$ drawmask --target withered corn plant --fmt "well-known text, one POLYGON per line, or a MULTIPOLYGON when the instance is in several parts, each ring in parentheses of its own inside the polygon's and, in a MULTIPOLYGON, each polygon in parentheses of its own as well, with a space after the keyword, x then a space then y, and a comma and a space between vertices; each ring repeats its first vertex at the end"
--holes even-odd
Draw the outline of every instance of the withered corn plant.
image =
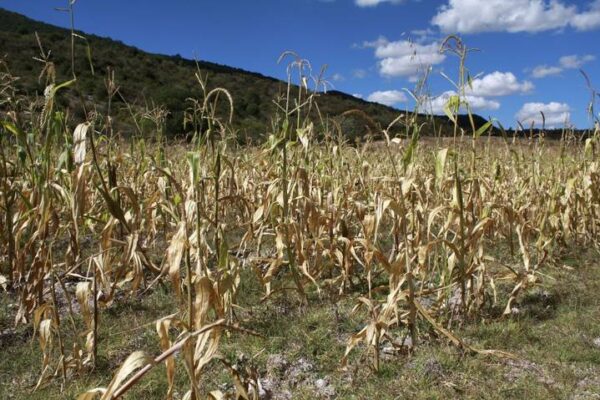
POLYGON ((240 325, 236 312, 242 279, 256 279, 264 292, 263 303, 280 296, 296 296, 304 308, 322 297, 356 299, 355 311, 365 318, 363 327, 349 338, 342 364, 353 363, 360 348, 374 370, 380 369, 382 345, 389 343, 405 353, 418 350, 419 342, 438 336, 469 352, 510 356, 504 352, 473 348, 453 333, 453 328, 478 319, 494 306, 508 317, 524 292, 543 282, 569 246, 600 246, 600 163, 597 158, 600 133, 598 126, 585 141, 571 140, 568 131, 557 145, 540 137, 509 141, 507 137, 483 139, 493 122, 465 133, 456 123, 460 107, 470 110, 464 95, 469 80, 464 61, 469 51, 458 37, 450 37, 442 48, 460 56, 456 96, 449 99, 445 112, 455 125, 452 140, 437 138, 435 146, 422 141, 424 126, 417 124, 417 111, 403 114, 385 128, 353 109, 336 119, 320 115, 318 98, 328 83, 295 53, 285 52, 280 60, 290 60, 287 84, 275 102, 277 111, 262 147, 240 148, 231 124, 236 102, 226 90, 212 87, 199 70, 195 77, 202 96, 191 100, 183 124, 191 143, 171 147, 164 130, 167 111, 158 105, 142 107, 124 103, 134 132, 125 140, 115 128, 113 98, 124 100, 111 70, 106 72, 107 104, 87 109, 85 120, 76 120, 70 109, 59 107, 58 96, 81 99, 75 72, 71 81, 56 82, 54 67, 39 44, 46 88, 44 98, 24 98, 14 88, 14 79, 4 62, 0 67, 0 284, 20 299, 15 324, 31 324, 39 342, 41 365, 38 387, 53 378, 67 380, 93 369, 102 340, 98 331, 104 312, 125 298, 142 295, 167 282, 177 300, 178 308, 156 321, 157 349, 140 349, 127 358, 106 387, 95 388, 81 395, 80 399, 115 399, 125 394, 153 368, 165 368, 169 400, 181 392, 184 399, 258 398, 260 384, 257 370, 238 368, 218 352, 221 339, 231 331, 260 334, 240 325), (351 116, 364 120, 369 139, 353 146, 345 140, 342 119, 351 116), (234 387, 228 394, 207 386, 206 369, 217 364, 229 372, 234 387), (176 387, 176 374, 187 376, 185 387, 176 387))

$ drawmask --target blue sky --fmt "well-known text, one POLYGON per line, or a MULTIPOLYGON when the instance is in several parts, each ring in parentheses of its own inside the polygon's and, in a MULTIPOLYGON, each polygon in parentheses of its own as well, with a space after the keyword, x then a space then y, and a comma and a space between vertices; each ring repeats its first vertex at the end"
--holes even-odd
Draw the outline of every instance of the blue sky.
MULTIPOLYGON (((473 109, 482 116, 498 118, 505 126, 516 126, 517 118, 526 124, 540 121, 540 110, 545 113, 548 126, 562 127, 566 118, 573 125, 584 128, 592 124, 586 113, 589 95, 579 68, 586 71, 595 85, 600 90, 600 1, 548 0, 230 0, 209 1, 175 0, 168 1, 140 0, 80 0, 75 3, 75 23, 77 29, 103 36, 108 36, 153 53, 174 54, 230 65, 284 79, 285 67, 276 63, 283 50, 293 50, 310 61, 315 71, 327 63, 327 76, 336 89, 400 108, 413 107, 414 103, 404 89, 414 89, 414 81, 425 68, 431 66, 427 107, 438 113, 453 89, 442 73, 454 79, 457 75, 458 62, 456 57, 437 52, 441 39, 451 33, 460 35, 468 46, 480 50, 469 55, 467 66, 474 80, 466 96, 473 109)), ((70 22, 67 14, 56 11, 54 7, 64 7, 68 0, 0 0, 0 7, 22 13, 35 19, 66 27, 70 22)))

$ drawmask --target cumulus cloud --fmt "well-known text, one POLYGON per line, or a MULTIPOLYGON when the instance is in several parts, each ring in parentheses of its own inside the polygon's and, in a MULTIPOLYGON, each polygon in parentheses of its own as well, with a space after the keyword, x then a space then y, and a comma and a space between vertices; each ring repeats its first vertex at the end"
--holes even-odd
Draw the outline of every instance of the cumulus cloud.
MULTIPOLYGON (((456 96, 456 92, 452 91, 448 91, 436 97, 432 98, 425 98, 422 102, 425 110, 434 114, 444 114, 444 108, 451 96, 456 96)), ((473 111, 480 110, 496 110, 500 108, 500 103, 494 100, 490 100, 480 96, 467 95, 463 97, 462 102, 467 102, 473 111)), ((461 109, 465 110, 464 104, 461 104, 461 109)))
POLYGON ((398 4, 403 2, 405 0, 355 0, 355 4, 360 7, 373 7, 383 3, 388 2, 394 4, 398 4))
POLYGON ((584 64, 595 60, 595 56, 589 54, 584 56, 572 55, 564 56, 559 59, 560 66, 566 69, 576 69, 581 68, 584 64))
POLYGON ((600 28, 600 0, 595 0, 591 5, 587 12, 583 12, 573 17, 572 21, 570 21, 571 25, 578 30, 584 31, 589 30, 600 28))
POLYGON ((356 69, 352 71, 352 76, 357 79, 364 79, 367 75, 367 71, 363 69, 356 69))
POLYGON ((535 67, 532 72, 532 76, 537 79, 559 74, 563 71, 563 68, 557 66, 553 66, 541 65, 535 67))
POLYGON ((515 75, 510 72, 502 72, 496 71, 480 78, 474 79, 471 83, 471 87, 467 89, 467 93, 475 96, 484 97, 492 97, 512 95, 512 94, 527 93, 531 91, 534 87, 532 83, 528 81, 519 82, 515 75))
POLYGON ((532 74, 533 78, 543 78, 548 76, 557 75, 567 69, 579 69, 585 64, 594 60, 595 60, 595 56, 587 54, 589 55, 582 55, 584 56, 572 55, 564 56, 559 59, 558 65, 552 66, 543 65, 537 66, 533 69, 532 74))
POLYGON ((396 90, 389 90, 387 91, 376 91, 370 94, 367 98, 368 101, 375 102, 389 106, 392 106, 399 103, 407 102, 407 98, 404 92, 396 90))
POLYGON ((372 41, 364 41, 361 43, 354 43, 353 46, 355 48, 375 48, 386 45, 390 41, 384 36, 379 36, 376 40, 372 41))
POLYGON ((586 9, 581 10, 575 5, 568 4, 559 0, 486 0, 485 2, 477 0, 449 0, 447 4, 439 8, 438 12, 432 19, 432 24, 437 26, 444 32, 454 33, 501 32, 537 32, 560 29, 570 26, 580 31, 600 28, 600 0, 594 0, 586 9))
POLYGON ((435 42, 428 44, 422 44, 416 43, 406 40, 395 41, 391 42, 387 41, 381 41, 381 38, 376 46, 375 55, 379 58, 400 57, 408 55, 425 54, 439 54, 439 44, 435 42))
POLYGON ((425 29, 415 30, 410 31, 412 37, 414 37, 416 41, 421 43, 427 41, 428 41, 439 35, 433 30, 429 28, 425 29))
POLYGON ((545 103, 534 102, 530 103, 525 103, 516 115, 517 120, 521 122, 525 126, 531 125, 532 123, 537 126, 542 125, 543 119, 541 112, 544 114, 546 126, 550 127, 555 126, 564 126, 564 124, 568 124, 570 117, 570 108, 568 104, 555 102, 545 103))
POLYGON ((398 57, 387 57, 380 61, 379 66, 380 73, 385 76, 391 77, 404 76, 414 78, 420 71, 425 69, 432 65, 440 64, 444 61, 445 57, 444 55, 435 53, 428 53, 424 54, 420 54, 406 55, 398 57))
POLYGON ((375 41, 363 43, 362 47, 370 47, 375 49, 375 57, 379 60, 378 65, 380 74, 387 77, 404 77, 413 78, 419 74, 419 72, 433 65, 441 64, 445 60, 446 55, 439 53, 439 42, 425 43, 417 43, 407 40, 389 41, 384 37, 380 37, 375 41))

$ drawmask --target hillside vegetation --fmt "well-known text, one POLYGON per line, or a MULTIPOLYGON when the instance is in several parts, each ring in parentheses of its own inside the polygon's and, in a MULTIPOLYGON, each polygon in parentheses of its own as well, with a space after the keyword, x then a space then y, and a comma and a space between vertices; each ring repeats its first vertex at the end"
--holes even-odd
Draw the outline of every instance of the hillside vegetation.
MULTIPOLYGON (((179 56, 168 56, 148 53, 118 41, 77 31, 75 43, 75 68, 78 80, 77 90, 84 95, 89 109, 97 108, 100 113, 106 112, 107 94, 105 79, 109 71, 114 71, 114 79, 122 96, 114 97, 114 112, 126 114, 123 100, 134 105, 163 105, 169 112, 166 122, 166 132, 171 135, 183 133, 183 112, 192 105, 187 99, 201 97, 201 90, 194 76, 198 68, 207 79, 208 89, 219 87, 226 89, 234 100, 233 127, 239 131, 240 138, 259 138, 270 129, 275 107, 274 100, 286 94, 287 83, 276 79, 240 69, 208 62, 188 60, 179 56)), ((69 30, 32 20, 19 14, 0 9, 0 59, 5 58, 13 76, 20 77, 15 86, 23 92, 32 95, 43 95, 47 83, 37 77, 44 66, 35 34, 37 32, 44 51, 55 70, 57 83, 72 79, 71 68, 71 35, 69 30)), ((385 127, 400 114, 405 112, 376 103, 368 102, 338 91, 329 91, 319 96, 318 103, 321 116, 314 109, 312 117, 316 120, 338 117, 349 139, 367 133, 367 127, 376 133, 376 125, 385 127), (371 121, 367 121, 354 114, 344 118, 339 117, 348 110, 361 110, 371 121)), ((423 134, 451 134, 452 128, 447 117, 428 117, 420 114, 418 123, 425 123, 423 134)), ((73 93, 60 99, 66 105, 81 118, 85 114, 78 97, 73 93)), ((466 116, 459 116, 459 125, 467 129, 472 127, 466 116)), ((474 114, 475 127, 481 127, 487 121, 474 114)), ((131 126, 123 125, 124 134, 132 130, 131 126)), ((292 99, 298 93, 294 85, 292 99)))

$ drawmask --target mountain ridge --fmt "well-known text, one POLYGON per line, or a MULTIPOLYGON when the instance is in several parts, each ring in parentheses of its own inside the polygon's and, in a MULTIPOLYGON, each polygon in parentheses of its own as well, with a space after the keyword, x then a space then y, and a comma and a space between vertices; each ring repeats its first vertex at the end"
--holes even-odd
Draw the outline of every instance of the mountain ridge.
MULTIPOLYGON (((166 124, 166 131, 172 134, 183 133, 183 113, 189 104, 187 100, 201 95, 199 85, 194 80, 194 73, 197 68, 208 77, 209 89, 221 86, 230 92, 234 100, 234 126, 243 136, 258 137, 264 135, 276 110, 273 100, 285 90, 287 83, 276 78, 255 72, 207 61, 194 61, 182 57, 151 53, 114 39, 75 30, 76 34, 86 38, 86 43, 78 37, 75 43, 75 67, 81 92, 86 94, 93 107, 107 101, 104 85, 104 78, 109 70, 113 70, 122 95, 129 102, 162 105, 170 111, 166 124), (88 60, 88 43, 91 50, 91 61, 94 71, 93 75, 88 60)), ((0 58, 4 57, 14 75, 19 76, 18 87, 24 93, 42 95, 46 86, 36 78, 42 66, 34 57, 40 53, 35 34, 39 35, 42 46, 50 50, 57 81, 65 81, 71 78, 70 41, 70 30, 32 19, 17 13, 0 8, 0 58)), ((322 115, 331 118, 338 118, 348 110, 358 109, 383 128, 399 115, 408 111, 364 100, 338 90, 331 90, 319 95, 318 102, 322 115)), ((417 118, 423 124, 423 134, 449 134, 452 128, 447 117, 419 114, 417 118)), ((345 130, 351 138, 365 133, 365 121, 351 117, 343 123, 345 130)), ((459 125, 469 132, 470 124, 466 116, 460 116, 459 125)), ((77 108, 76 102, 72 101, 68 105, 74 109, 77 117, 84 119, 83 110, 77 108)), ((473 114, 476 129, 486 123, 486 119, 473 114)))

